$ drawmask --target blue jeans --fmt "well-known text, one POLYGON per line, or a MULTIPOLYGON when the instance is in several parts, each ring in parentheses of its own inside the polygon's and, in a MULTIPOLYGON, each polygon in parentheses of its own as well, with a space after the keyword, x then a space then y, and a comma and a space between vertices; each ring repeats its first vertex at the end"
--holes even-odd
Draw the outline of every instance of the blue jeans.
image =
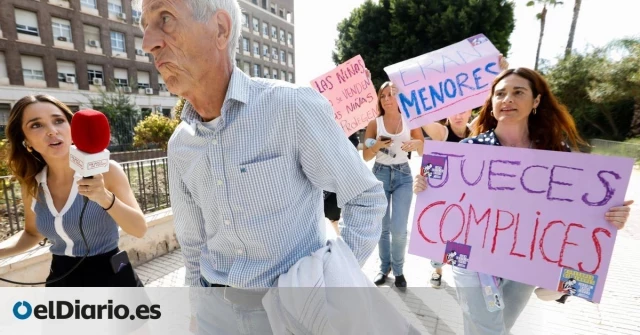
POLYGON ((477 272, 459 268, 452 265, 452 269, 459 303, 463 312, 464 330, 464 335, 508 335, 515 322, 524 309, 532 294, 536 287, 510 280, 500 279, 498 287, 500 291, 504 305, 504 309, 496 312, 491 312, 487 309, 480 282, 477 272))
POLYGON ((412 190, 413 179, 411 173, 408 163, 393 165, 386 165, 375 163, 373 170, 374 174, 383 184, 387 200, 387 210, 382 221, 382 231, 379 243, 379 255, 381 262, 380 272, 387 274, 392 268, 394 276, 398 276, 403 275, 403 268, 407 239, 407 229, 409 212, 413 195, 412 190))

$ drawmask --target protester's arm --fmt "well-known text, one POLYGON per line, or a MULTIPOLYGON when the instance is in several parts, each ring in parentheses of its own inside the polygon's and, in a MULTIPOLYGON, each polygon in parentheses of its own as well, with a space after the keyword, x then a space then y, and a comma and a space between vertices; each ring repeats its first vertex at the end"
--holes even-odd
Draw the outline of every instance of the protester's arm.
POLYGON ((411 130, 410 136, 411 134, 411 140, 409 141, 403 142, 401 149, 406 152, 417 151, 420 156, 423 156, 424 138, 421 130, 422 129, 419 128, 411 130))
POLYGON ((331 104, 321 95, 310 88, 299 88, 297 92, 296 130, 295 135, 297 140, 300 163, 305 174, 314 186, 320 189, 336 193, 338 206, 342 208, 345 227, 340 234, 351 249, 362 266, 373 251, 379 239, 381 231, 381 221, 386 209, 387 202, 382 185, 364 163, 342 130, 335 121, 331 104))
POLYGON ((430 138, 435 141, 445 141, 446 138, 448 134, 447 132, 447 128, 443 125, 439 123, 436 122, 425 125, 421 127, 429 137, 430 138))

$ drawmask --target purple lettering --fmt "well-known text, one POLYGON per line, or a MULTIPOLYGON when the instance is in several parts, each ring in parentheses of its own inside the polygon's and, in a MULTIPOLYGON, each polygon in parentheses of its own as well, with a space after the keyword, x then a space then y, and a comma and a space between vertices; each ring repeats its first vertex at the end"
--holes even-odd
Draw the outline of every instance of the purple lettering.
POLYGON ((489 189, 494 190, 512 190, 516 189, 513 187, 509 187, 505 186, 501 187, 497 187, 493 186, 492 180, 492 176, 515 177, 516 177, 516 175, 504 173, 494 173, 493 170, 493 164, 495 163, 499 163, 519 166, 521 162, 519 161, 497 160, 492 160, 490 161, 489 170, 488 185, 489 189))
POLYGON ((582 197, 582 201, 586 204, 590 206, 602 206, 608 203, 615 193, 615 189, 611 187, 610 183, 601 175, 606 174, 604 173, 611 174, 618 181, 621 177, 616 172, 603 170, 597 173, 598 178, 606 190, 604 198, 601 200, 596 202, 592 202, 588 200, 588 193, 585 193, 582 197))
POLYGON ((573 199, 551 197, 551 193, 553 188, 553 184, 561 185, 566 186, 571 186, 574 184, 559 181, 555 180, 554 177, 555 169, 558 168, 562 168, 579 171, 583 171, 583 169, 579 168, 570 167, 564 166, 554 165, 551 170, 549 181, 549 187, 547 191, 547 199, 551 201, 555 200, 560 201, 573 202, 573 199))
POLYGON ((525 184, 525 175, 528 170, 534 168, 543 168, 547 170, 548 170, 548 167, 539 165, 532 165, 523 170, 520 180, 521 186, 522 184, 523 189, 530 193, 543 193, 546 191, 544 190, 535 190, 528 188, 525 184))

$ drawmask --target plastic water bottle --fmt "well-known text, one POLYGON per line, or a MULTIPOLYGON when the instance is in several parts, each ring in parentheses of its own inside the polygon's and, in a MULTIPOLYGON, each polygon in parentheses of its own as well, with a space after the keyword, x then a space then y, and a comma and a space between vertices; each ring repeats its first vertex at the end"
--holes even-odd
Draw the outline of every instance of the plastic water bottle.
MULTIPOLYGON (((365 141, 365 146, 369 148, 373 146, 378 141, 375 139, 371 138, 367 138, 365 141)), ((390 156, 391 158, 395 158, 396 154, 392 153, 386 148, 381 148, 380 151, 381 152, 386 154, 390 156)))
POLYGON ((504 303, 500 292, 498 286, 497 278, 491 275, 484 274, 479 272, 478 274, 486 305, 488 311, 493 312, 499 311, 504 309, 504 303))

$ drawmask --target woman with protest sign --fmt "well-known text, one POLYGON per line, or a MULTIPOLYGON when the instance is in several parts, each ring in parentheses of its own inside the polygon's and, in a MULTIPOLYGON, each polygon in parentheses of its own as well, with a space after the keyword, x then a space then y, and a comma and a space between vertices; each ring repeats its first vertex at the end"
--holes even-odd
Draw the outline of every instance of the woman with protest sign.
MULTIPOLYGON (((436 141, 459 142, 470 136, 473 123, 471 120, 472 114, 472 110, 468 110, 449 117, 442 122, 436 122, 424 125, 422 129, 425 135, 436 141)), ((434 269, 431 277, 430 284, 435 288, 440 288, 442 283, 442 271, 443 263, 431 260, 431 264, 434 269)), ((506 70, 509 65, 505 58, 501 54, 499 57, 499 61, 501 70, 506 70)))
POLYGON ((380 272, 374 279, 375 285, 381 285, 386 281, 388 274, 392 269, 395 279, 395 286, 401 289, 406 288, 407 284, 403 272, 403 268, 407 239, 407 226, 412 197, 411 186, 412 182, 411 171, 408 163, 411 151, 416 151, 422 156, 424 138, 420 129, 410 130, 400 113, 391 82, 384 82, 378 92, 378 117, 370 122, 366 128, 365 137, 369 143, 375 142, 371 145, 365 145, 363 156, 366 161, 376 158, 373 171, 376 176, 383 184, 388 203, 387 210, 382 222, 382 231, 379 243, 379 255, 381 262, 380 272))
MULTIPOLYGON (((585 143, 579 136, 573 119, 565 107, 561 105, 553 95, 543 77, 535 71, 525 68, 505 70, 493 80, 490 95, 486 100, 474 125, 471 136, 460 143, 467 143, 558 151, 566 151, 577 150, 578 145, 585 143)), ((526 305, 535 287, 527 284, 455 267, 453 270, 459 301, 463 311, 465 334, 508 334, 526 305), (489 294, 484 294, 485 290, 489 290, 489 294)), ((623 205, 610 208, 605 217, 608 222, 619 229, 623 228, 629 216, 630 206, 634 201, 625 201, 623 205)), ((414 192, 418 193, 427 189, 427 182, 424 176, 417 175, 414 184, 414 192)))

